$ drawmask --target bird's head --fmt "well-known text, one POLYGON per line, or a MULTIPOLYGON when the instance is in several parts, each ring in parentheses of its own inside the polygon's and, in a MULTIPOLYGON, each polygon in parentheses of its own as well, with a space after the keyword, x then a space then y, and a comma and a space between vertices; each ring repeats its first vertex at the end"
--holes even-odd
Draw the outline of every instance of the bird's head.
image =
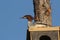
POLYGON ((26 15, 21 18, 23 18, 29 20, 27 21, 32 21, 33 19, 34 18, 30 15, 26 15))

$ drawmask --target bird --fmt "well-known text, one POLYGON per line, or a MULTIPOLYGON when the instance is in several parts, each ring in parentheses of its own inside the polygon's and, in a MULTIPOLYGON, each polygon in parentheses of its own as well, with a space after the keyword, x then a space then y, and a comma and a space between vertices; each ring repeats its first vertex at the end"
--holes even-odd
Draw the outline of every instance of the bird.
POLYGON ((21 18, 29 20, 28 21, 28 28, 31 27, 46 27, 46 24, 41 23, 37 22, 36 23, 31 21, 35 20, 35 18, 30 15, 25 15, 21 18))
POLYGON ((33 23, 32 22, 34 18, 30 15, 25 15, 21 18, 29 20, 28 21, 28 26, 30 27, 33 23))

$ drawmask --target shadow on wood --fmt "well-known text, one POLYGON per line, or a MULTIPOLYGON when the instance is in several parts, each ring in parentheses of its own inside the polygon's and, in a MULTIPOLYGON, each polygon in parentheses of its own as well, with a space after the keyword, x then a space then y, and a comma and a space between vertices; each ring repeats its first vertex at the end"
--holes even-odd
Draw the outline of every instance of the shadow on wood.
POLYGON ((27 33, 26 36, 27 34, 26 40, 30 40, 30 33, 27 29, 27 33))

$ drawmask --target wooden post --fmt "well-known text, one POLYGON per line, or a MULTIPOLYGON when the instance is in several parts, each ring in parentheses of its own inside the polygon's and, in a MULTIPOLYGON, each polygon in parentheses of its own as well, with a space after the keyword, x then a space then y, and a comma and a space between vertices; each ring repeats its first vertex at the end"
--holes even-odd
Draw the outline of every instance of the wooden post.
POLYGON ((39 22, 43 24, 48 24, 46 25, 52 26, 52 25, 51 21, 52 23, 51 18, 51 9, 50 4, 50 0, 33 0, 34 8, 34 12, 35 22, 39 22))

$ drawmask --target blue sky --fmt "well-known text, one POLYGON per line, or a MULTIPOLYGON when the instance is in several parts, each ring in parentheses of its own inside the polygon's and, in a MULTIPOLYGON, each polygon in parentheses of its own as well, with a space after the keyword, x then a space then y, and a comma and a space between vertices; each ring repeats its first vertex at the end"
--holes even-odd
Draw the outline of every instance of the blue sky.
MULTIPOLYGON (((26 36, 27 24, 27 20, 23 19, 21 19, 19 18, 27 14, 34 15, 33 8, 33 2, 32 1, 34 0, 0 0, 0 40, 26 40, 26 36)), ((60 0, 51 0, 51 5, 52 11, 51 15, 52 13, 52 25, 55 26, 60 26, 60 0)))

